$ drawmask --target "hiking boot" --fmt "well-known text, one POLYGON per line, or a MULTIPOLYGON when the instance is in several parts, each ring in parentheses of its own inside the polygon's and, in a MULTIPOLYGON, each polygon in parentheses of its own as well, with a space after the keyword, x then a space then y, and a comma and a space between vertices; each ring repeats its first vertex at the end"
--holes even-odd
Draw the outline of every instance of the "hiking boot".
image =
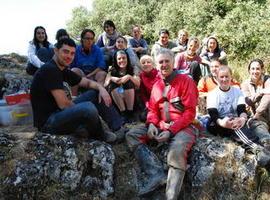
POLYGON ((112 143, 116 141, 117 139, 117 137, 113 132, 109 131, 105 131, 104 136, 104 141, 108 143, 112 143))
POLYGON ((185 175, 185 171, 171 167, 170 166, 168 173, 167 183, 166 188, 166 200, 177 200, 180 193, 183 181, 185 175))
POLYGON ((164 172, 163 166, 161 162, 154 153, 150 151, 146 145, 142 144, 138 146, 134 152, 134 154, 137 160, 142 171, 145 172, 147 182, 145 183, 143 188, 140 188, 138 194, 140 197, 144 197, 150 194, 158 188, 166 183, 167 176, 164 172))

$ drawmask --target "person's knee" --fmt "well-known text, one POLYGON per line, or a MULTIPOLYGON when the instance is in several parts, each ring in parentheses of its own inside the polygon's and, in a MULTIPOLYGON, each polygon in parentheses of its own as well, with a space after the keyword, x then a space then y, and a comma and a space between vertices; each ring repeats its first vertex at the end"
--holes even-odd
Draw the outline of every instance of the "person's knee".
POLYGON ((78 106, 78 112, 80 112, 82 116, 90 119, 92 119, 99 118, 98 111, 93 103, 89 102, 85 102, 77 104, 78 106))
POLYGON ((72 71, 78 75, 82 77, 84 76, 84 74, 82 70, 78 68, 74 67, 76 68, 72 68, 71 71, 72 71))
POLYGON ((142 142, 140 140, 138 133, 137 133, 133 131, 129 131, 128 133, 127 131, 125 138, 126 136, 126 141, 128 146, 130 150, 130 151, 134 152, 138 145, 142 144, 142 142))
POLYGON ((98 80, 105 80, 105 78, 107 74, 106 72, 102 70, 103 71, 98 71, 96 74, 95 79, 98 80))
POLYGON ((181 169, 185 171, 187 166, 187 153, 186 146, 184 145, 182 145, 177 148, 174 148, 169 151, 167 157, 167 161, 168 165, 178 169, 181 169))

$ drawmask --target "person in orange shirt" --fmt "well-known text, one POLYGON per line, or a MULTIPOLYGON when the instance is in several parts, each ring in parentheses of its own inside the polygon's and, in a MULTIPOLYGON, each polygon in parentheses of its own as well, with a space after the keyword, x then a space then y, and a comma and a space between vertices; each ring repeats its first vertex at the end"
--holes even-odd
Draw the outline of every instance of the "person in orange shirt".
MULTIPOLYGON (((206 97, 208 92, 209 92, 215 88, 217 87, 218 83, 216 77, 217 77, 217 73, 220 67, 221 66, 222 66, 221 62, 217 60, 215 60, 210 63, 210 70, 211 74, 207 75, 200 79, 200 80, 197 87, 199 92, 199 96, 202 97, 206 97)), ((232 86, 236 86, 240 87, 240 82, 239 84, 236 80, 232 79, 231 84, 232 86)))

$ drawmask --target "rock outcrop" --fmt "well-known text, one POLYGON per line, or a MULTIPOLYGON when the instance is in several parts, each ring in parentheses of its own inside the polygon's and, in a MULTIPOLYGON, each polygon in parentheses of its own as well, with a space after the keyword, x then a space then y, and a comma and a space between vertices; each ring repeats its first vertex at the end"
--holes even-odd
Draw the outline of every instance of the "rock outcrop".
POLYGON ((67 199, 72 197, 75 199, 82 199, 86 197, 92 199, 99 197, 103 199, 114 193, 113 176, 113 166, 115 162, 115 155, 110 145, 99 141, 77 139, 71 136, 56 136, 42 133, 32 134, 32 138, 27 137, 29 133, 21 133, 14 136, 11 134, 6 134, 1 131, 0 136, 0 196, 6 199, 67 199))

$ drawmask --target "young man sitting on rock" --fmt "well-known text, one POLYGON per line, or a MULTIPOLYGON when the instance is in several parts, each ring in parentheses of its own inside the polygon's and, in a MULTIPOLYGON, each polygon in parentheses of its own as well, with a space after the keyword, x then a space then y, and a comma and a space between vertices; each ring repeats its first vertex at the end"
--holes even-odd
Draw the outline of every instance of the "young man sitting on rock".
POLYGON ((166 200, 176 200, 179 195, 187 166, 187 157, 189 152, 195 141, 198 130, 192 123, 195 117, 198 93, 195 83, 191 78, 183 74, 178 74, 178 72, 173 70, 174 55, 173 52, 167 49, 162 48, 157 52, 155 60, 157 67, 163 77, 154 84, 150 98, 149 105, 149 111, 147 117, 146 126, 138 127, 131 130, 127 133, 126 138, 129 147, 134 153, 135 157, 138 161, 141 168, 145 173, 147 177, 147 182, 143 188, 139 192, 139 196, 145 196, 152 192, 160 186, 165 183, 167 177, 166 196, 166 200), (168 176, 166 177, 162 164, 154 153, 150 151, 146 144, 149 140, 155 140, 159 143, 168 142, 169 146, 167 161, 169 167, 168 176))
POLYGON ((76 44, 72 39, 67 38, 60 40, 55 46, 53 59, 45 64, 35 74, 31 87, 31 100, 34 118, 34 126, 38 128, 39 131, 46 132, 53 134, 88 133, 89 137, 97 139, 104 140, 108 142, 112 142, 116 140, 115 134, 108 132, 104 132, 96 107, 90 100, 95 97, 93 90, 98 91, 99 101, 103 101, 106 106, 111 106, 111 100, 110 96, 103 86, 94 81, 79 76, 67 68, 74 59, 76 44), (68 98, 64 90, 64 82, 67 82, 70 86, 78 85, 82 87, 92 89, 78 97, 73 101, 68 98))

